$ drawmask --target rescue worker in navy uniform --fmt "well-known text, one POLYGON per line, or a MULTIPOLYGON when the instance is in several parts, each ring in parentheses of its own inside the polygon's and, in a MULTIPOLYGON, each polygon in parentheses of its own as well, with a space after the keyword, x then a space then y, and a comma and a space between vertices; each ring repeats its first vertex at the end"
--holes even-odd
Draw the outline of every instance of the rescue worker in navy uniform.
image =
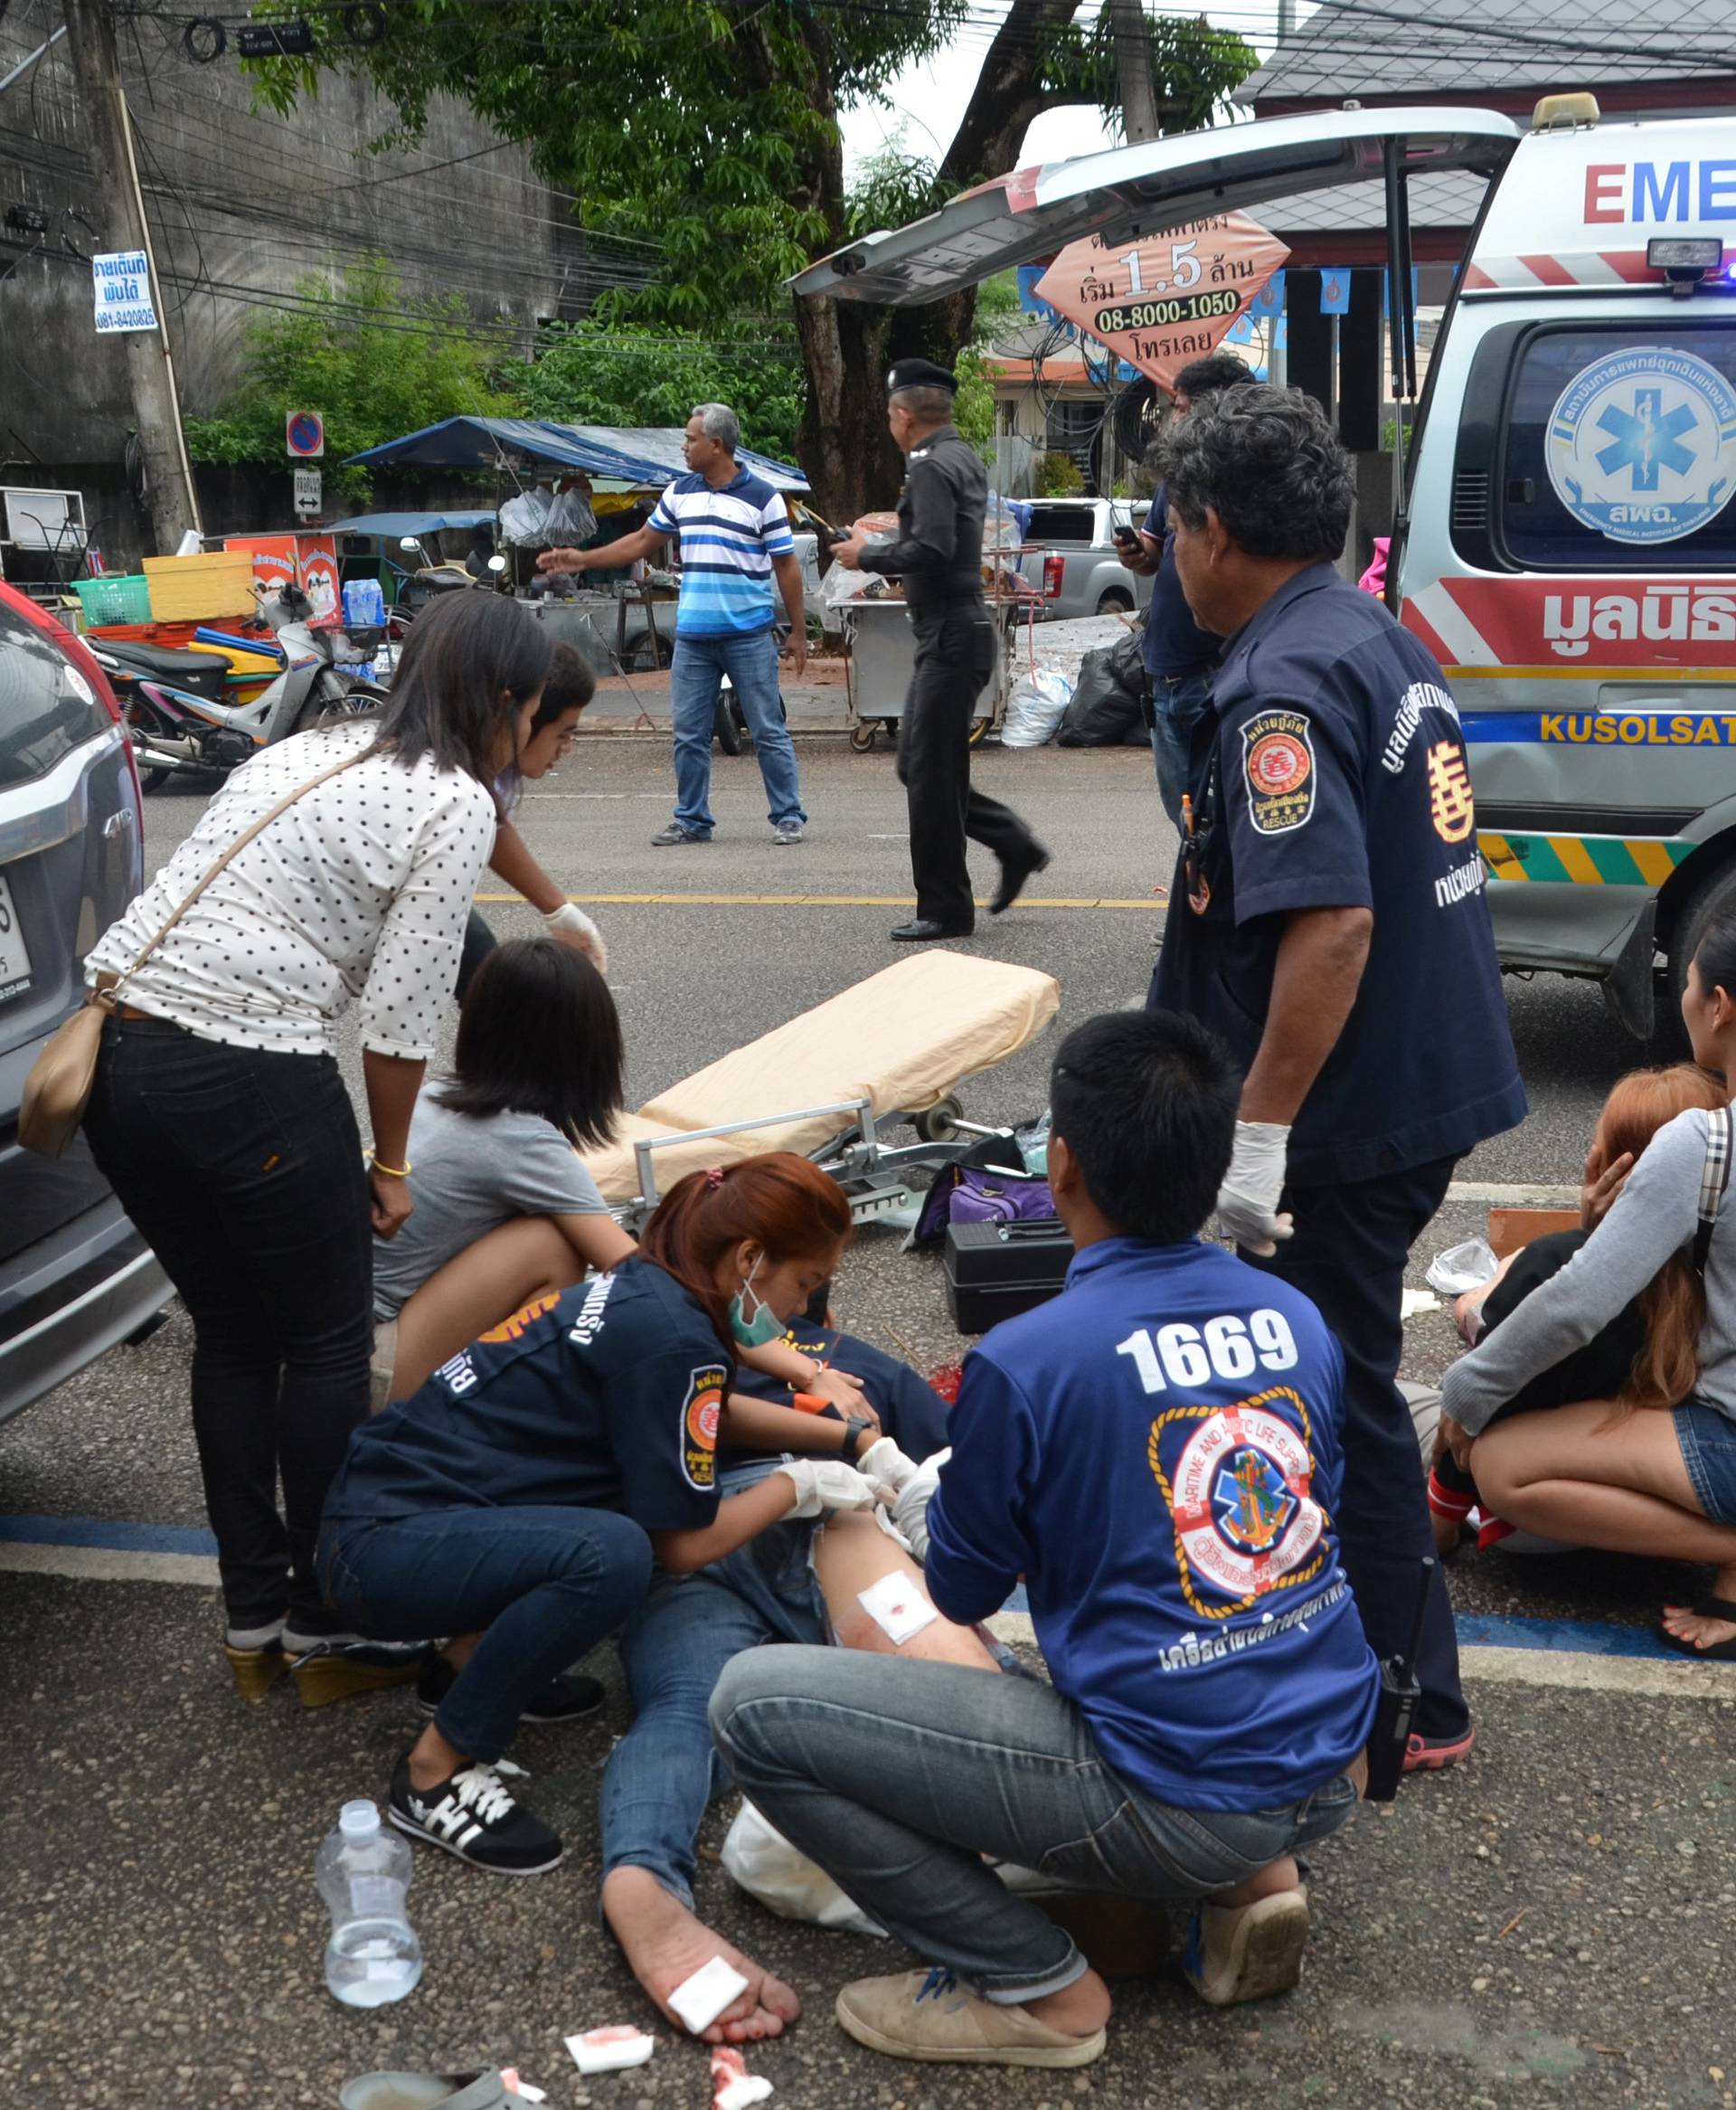
POLYGON ((833 546, 835 561, 902 580, 916 641, 915 669, 900 728, 897 771, 907 790, 917 914, 890 933, 896 942, 915 942, 970 935, 976 915, 967 859, 967 838, 991 847, 1000 863, 1000 883, 989 912, 998 915, 1011 905, 1031 875, 1047 866, 1048 853, 1015 813, 971 787, 969 734, 976 703, 995 666, 999 637, 982 596, 981 561, 987 489, 986 466, 951 423, 957 380, 946 368, 921 358, 894 364, 888 377, 888 424, 908 463, 895 538, 869 541, 855 534, 833 546))
MULTIPOLYGON (((1191 810, 1149 1004, 1198 1016, 1228 1039, 1246 1071, 1232 1163, 1219 1197, 1219 1225, 1241 1250, 1311 1297, 1344 1345, 1346 1367, 1342 1549, 1370 1642, 1382 1660, 1403 1650, 1416 1610, 1420 1560, 1433 1552, 1420 1449, 1397 1377, 1403 1271, 1412 1244, 1441 1205, 1458 1157, 1521 1121, 1526 1109, 1501 989, 1458 710, 1433 657, 1376 601, 1337 576, 1354 489, 1351 465, 1319 407, 1299 393, 1258 384, 1225 391, 1172 428, 1162 443, 1176 562, 1187 601, 1202 625, 1228 639, 1190 754, 1191 810)), ((1429 1595, 1418 1673, 1423 1691, 1407 1766, 1438 1768, 1467 1756, 1475 1737, 1460 1684, 1452 1611, 1438 1569, 1429 1595)))

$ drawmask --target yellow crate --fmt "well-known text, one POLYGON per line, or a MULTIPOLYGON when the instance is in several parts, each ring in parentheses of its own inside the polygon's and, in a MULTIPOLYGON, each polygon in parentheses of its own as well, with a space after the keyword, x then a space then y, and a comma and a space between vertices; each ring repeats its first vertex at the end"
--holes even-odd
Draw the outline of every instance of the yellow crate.
POLYGON ((143 567, 149 589, 152 619, 159 622, 205 621, 254 612, 252 564, 249 553, 226 551, 179 557, 145 558, 143 567))

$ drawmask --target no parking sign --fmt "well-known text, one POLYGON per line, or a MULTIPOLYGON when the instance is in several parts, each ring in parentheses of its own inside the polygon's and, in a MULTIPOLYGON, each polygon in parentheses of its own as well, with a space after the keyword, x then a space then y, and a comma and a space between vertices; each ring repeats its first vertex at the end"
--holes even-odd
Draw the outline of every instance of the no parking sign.
POLYGON ((325 451, 325 432, 322 414, 310 411, 297 411, 288 414, 286 420, 286 449, 291 459, 310 459, 322 458, 325 451))

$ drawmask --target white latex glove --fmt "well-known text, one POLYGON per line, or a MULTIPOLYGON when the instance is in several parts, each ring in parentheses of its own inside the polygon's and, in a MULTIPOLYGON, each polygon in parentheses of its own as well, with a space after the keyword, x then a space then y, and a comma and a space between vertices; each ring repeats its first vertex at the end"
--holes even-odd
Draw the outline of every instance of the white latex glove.
POLYGON ((1293 1235, 1290 1216, 1276 1212, 1283 1187, 1290 1125, 1237 1121, 1231 1162, 1217 1197, 1217 1216, 1221 1231, 1258 1255, 1269 1257, 1276 1253, 1277 1242, 1293 1235))
POLYGON ((895 1497, 919 1471, 919 1464, 901 1452, 891 1438, 883 1435, 856 1459, 856 1468, 883 1493, 895 1497))
POLYGON ((576 941, 579 949, 590 958, 600 972, 606 973, 608 967, 608 949, 597 923, 573 903, 562 903, 559 907, 542 915, 543 925, 551 936, 562 940, 576 941))
POLYGON ((941 1470, 953 1454, 949 1446, 925 1460, 899 1492, 893 1505, 893 1518, 919 1562, 925 1561, 928 1546, 927 1509, 939 1482, 941 1470))
POLYGON ((778 1469, 795 1486, 797 1500, 789 1514, 796 1519, 813 1519, 829 1511, 852 1510, 871 1506, 875 1501, 875 1487, 860 1471, 838 1459, 806 1458, 785 1462, 778 1469))

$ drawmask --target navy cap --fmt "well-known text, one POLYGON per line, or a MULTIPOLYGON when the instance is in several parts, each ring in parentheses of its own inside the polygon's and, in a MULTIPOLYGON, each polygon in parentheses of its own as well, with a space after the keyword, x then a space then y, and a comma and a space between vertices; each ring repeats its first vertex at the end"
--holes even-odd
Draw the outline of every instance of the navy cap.
POLYGON ((954 374, 940 364, 923 358, 911 357, 901 360, 891 368, 887 377, 887 393, 891 395, 905 389, 939 388, 955 394, 958 384, 954 374))

